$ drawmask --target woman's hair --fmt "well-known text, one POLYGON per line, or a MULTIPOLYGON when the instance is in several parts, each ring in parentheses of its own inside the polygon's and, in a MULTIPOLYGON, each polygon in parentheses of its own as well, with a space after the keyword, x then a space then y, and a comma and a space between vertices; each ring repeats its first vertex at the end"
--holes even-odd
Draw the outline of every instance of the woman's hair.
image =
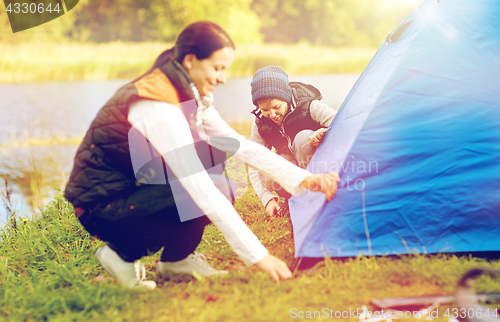
POLYGON ((161 53, 153 65, 150 71, 165 64, 169 60, 173 58, 181 64, 186 54, 194 54, 198 60, 209 58, 215 51, 228 47, 235 49, 235 46, 227 32, 218 25, 209 21, 201 21, 189 25, 178 36, 174 47, 161 53))

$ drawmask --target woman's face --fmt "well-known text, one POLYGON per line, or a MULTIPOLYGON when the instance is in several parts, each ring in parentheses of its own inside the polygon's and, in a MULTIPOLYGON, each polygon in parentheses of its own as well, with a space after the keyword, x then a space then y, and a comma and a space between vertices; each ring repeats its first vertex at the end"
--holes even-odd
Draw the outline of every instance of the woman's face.
POLYGON ((225 47, 214 52, 209 58, 198 60, 194 54, 190 54, 186 55, 183 61, 183 65, 186 69, 195 85, 202 96, 206 96, 213 92, 213 91, 218 84, 226 82, 226 69, 229 68, 234 58, 235 54, 233 49, 229 47, 225 47))

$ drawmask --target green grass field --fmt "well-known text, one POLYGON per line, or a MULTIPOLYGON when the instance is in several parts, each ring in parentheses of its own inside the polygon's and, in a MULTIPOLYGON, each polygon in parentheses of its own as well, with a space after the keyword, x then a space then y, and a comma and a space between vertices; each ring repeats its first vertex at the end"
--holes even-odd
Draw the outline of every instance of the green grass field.
MULTIPOLYGON (((356 310, 365 304, 371 312, 375 309, 369 302, 373 299, 453 294, 459 276, 469 268, 479 266, 500 267, 498 260, 490 261, 478 258, 449 255, 427 255, 417 254, 400 257, 360 257, 343 260, 327 260, 309 271, 298 274, 295 278, 277 283, 256 267, 246 267, 236 256, 214 225, 208 225, 197 251, 203 252, 216 268, 230 270, 229 276, 197 279, 189 276, 173 274, 160 281, 155 271, 158 254, 141 259, 148 271, 148 278, 158 282, 158 289, 148 292, 140 292, 126 289, 116 284, 114 280, 98 263, 95 252, 103 243, 91 237, 84 231, 75 217, 73 208, 59 193, 37 219, 18 221, 15 228, 11 222, 0 231, 0 321, 288 321, 302 313, 315 312, 356 310)), ((271 218, 266 215, 252 189, 245 190, 245 165, 231 160, 227 171, 240 189, 235 207, 240 215, 271 253, 291 264, 294 258, 293 233, 289 218, 271 218)), ((477 291, 489 293, 498 292, 500 283, 484 276, 478 280, 477 291)), ((441 306, 439 310, 440 318, 436 321, 449 321, 443 315, 448 307, 441 306)), ((330 317, 314 320, 332 320, 330 317)), ((409 321, 420 321, 417 319, 402 319, 409 321)), ((351 318, 334 320, 359 320, 351 318)))
MULTIPOLYGON (((171 44, 159 43, 116 43, 95 44, 31 42, 15 44, 1 43, 0 60, 0 83, 25 82, 72 81, 82 80, 91 81, 126 78, 134 78, 147 71, 161 52, 171 47, 171 44)), ((288 45, 269 44, 255 45, 246 44, 237 47, 236 57, 228 73, 228 77, 252 76, 255 71, 262 67, 269 65, 280 65, 290 74, 317 74, 361 72, 375 52, 375 48, 343 48, 337 49, 322 47, 314 47, 306 44, 288 45)))

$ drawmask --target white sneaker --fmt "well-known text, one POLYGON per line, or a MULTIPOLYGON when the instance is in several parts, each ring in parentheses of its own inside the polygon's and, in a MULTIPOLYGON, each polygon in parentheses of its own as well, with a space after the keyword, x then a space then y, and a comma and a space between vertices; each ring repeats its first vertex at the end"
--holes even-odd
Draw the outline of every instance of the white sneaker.
POLYGON ((132 263, 124 261, 116 252, 106 245, 98 250, 96 254, 97 257, 102 266, 116 279, 119 284, 132 289, 145 289, 152 290, 156 288, 156 281, 145 281, 146 272, 143 264, 138 262, 132 263))
POLYGON ((191 274, 195 272, 201 276, 224 275, 229 272, 225 270, 217 270, 211 267, 207 261, 207 258, 203 254, 194 252, 184 259, 179 261, 173 262, 167 262, 159 261, 157 267, 157 272, 160 276, 164 275, 169 271, 176 273, 180 273, 191 274))

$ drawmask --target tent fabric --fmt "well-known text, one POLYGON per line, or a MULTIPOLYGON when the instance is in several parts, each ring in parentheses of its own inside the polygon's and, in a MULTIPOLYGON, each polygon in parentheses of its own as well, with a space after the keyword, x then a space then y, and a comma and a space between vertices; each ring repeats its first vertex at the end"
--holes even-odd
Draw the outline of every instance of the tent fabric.
POLYGON ((341 107, 325 140, 317 150, 307 169, 314 173, 337 171, 342 179, 338 192, 332 201, 326 202, 322 193, 308 191, 289 201, 294 232, 296 257, 344 257, 348 256, 417 253, 500 251, 500 238, 497 221, 500 210, 500 2, 492 0, 427 0, 415 9, 386 39, 364 70, 341 107))

